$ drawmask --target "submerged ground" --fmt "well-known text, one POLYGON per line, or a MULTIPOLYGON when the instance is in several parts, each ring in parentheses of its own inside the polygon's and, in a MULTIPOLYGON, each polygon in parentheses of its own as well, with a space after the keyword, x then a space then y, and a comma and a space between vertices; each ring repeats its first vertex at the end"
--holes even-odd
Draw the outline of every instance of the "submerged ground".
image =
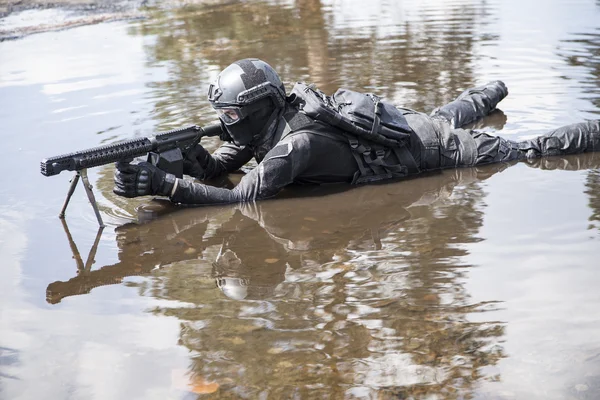
MULTIPOLYGON (((7 15, 0 22, 0 51, 0 138, 3 150, 0 179, 0 399, 366 398, 591 399, 600 398, 600 276, 597 271, 600 234, 600 154, 445 172, 391 184, 357 188, 340 187, 290 191, 281 199, 252 204, 178 210, 161 203, 119 198, 111 193, 113 166, 92 169, 90 175, 107 227, 99 233, 93 211, 80 187, 75 193, 64 224, 56 217, 68 188, 69 174, 46 178, 38 172, 42 158, 195 123, 206 124, 216 119, 205 98, 208 83, 230 62, 250 55, 267 60, 280 72, 288 88, 298 79, 316 83, 326 93, 342 87, 375 92, 398 104, 428 112, 458 95, 465 88, 496 79, 505 80, 510 92, 498 112, 474 127, 514 139, 530 137, 562 125, 600 116, 600 2, 576 0, 475 2, 466 0, 410 2, 372 1, 366 10, 362 1, 299 0, 254 2, 110 3, 101 12, 121 21, 89 25, 90 21, 63 25, 66 21, 95 16, 84 2, 56 7, 0 2, 7 15)), ((202 143, 213 150, 219 143, 208 140, 202 143)))

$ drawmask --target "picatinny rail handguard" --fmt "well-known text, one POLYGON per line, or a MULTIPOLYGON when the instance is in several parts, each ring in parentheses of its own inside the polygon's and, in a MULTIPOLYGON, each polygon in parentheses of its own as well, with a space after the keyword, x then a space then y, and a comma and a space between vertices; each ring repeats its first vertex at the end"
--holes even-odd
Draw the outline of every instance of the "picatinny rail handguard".
POLYGON ((87 195, 93 207, 100 226, 104 225, 97 206, 91 185, 87 176, 87 169, 119 161, 129 161, 136 157, 147 155, 148 161, 165 171, 179 177, 183 177, 183 161, 186 153, 200 142, 201 138, 207 136, 222 136, 221 124, 214 124, 205 127, 191 126, 158 134, 154 136, 131 139, 122 142, 97 147, 44 159, 41 162, 41 173, 45 176, 51 176, 59 174, 63 171, 76 171, 59 217, 63 219, 70 199, 81 176, 87 195))

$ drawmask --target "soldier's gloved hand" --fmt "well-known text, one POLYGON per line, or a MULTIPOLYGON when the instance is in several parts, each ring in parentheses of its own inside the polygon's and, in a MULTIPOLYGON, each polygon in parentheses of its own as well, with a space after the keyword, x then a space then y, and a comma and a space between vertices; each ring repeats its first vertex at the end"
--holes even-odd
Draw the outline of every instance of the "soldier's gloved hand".
POLYGON ((210 154, 200 143, 192 149, 186 152, 183 163, 183 173, 201 180, 205 178, 205 168, 207 165, 210 154))
POLYGON ((138 164, 133 164, 122 162, 117 162, 116 165, 117 170, 115 171, 113 192, 118 195, 130 198, 141 196, 152 195, 170 196, 176 181, 176 177, 163 171, 157 167, 148 162, 141 162, 138 164))

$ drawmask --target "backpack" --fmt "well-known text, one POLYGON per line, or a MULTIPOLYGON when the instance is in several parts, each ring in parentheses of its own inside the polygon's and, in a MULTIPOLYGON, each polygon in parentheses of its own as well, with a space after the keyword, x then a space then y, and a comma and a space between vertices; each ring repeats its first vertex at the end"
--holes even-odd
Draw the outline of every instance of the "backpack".
POLYGON ((418 167, 408 148, 412 131, 403 114, 393 105, 383 101, 376 95, 369 93, 365 94, 346 89, 338 89, 332 96, 328 96, 313 86, 298 82, 293 88, 287 100, 302 113, 313 119, 330 125, 337 128, 345 133, 359 166, 359 171, 352 183, 360 183, 376 181, 394 177, 405 176, 410 172, 420 172, 418 167), (397 165, 389 165, 384 160, 386 148, 395 152, 401 164, 397 165))
POLYGON ((376 95, 369 93, 365 94, 346 89, 338 89, 331 97, 326 95, 315 87, 304 83, 297 83, 293 88, 289 97, 291 104, 297 106, 300 111, 312 118, 336 127, 349 134, 390 147, 402 146, 409 142, 411 129, 402 113, 393 105, 383 101, 376 95))

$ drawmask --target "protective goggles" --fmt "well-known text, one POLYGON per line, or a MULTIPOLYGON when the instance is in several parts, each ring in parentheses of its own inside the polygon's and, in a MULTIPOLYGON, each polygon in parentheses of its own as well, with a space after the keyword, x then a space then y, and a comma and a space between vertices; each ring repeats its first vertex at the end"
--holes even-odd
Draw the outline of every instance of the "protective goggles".
POLYGON ((247 116, 257 111, 265 105, 258 102, 257 103, 241 107, 233 106, 214 107, 214 104, 213 106, 218 116, 225 125, 230 125, 234 124, 238 122, 247 116))
POLYGON ((245 117, 245 114, 241 108, 235 107, 226 107, 222 108, 214 108, 218 116, 226 125, 231 125, 236 123, 245 117))

